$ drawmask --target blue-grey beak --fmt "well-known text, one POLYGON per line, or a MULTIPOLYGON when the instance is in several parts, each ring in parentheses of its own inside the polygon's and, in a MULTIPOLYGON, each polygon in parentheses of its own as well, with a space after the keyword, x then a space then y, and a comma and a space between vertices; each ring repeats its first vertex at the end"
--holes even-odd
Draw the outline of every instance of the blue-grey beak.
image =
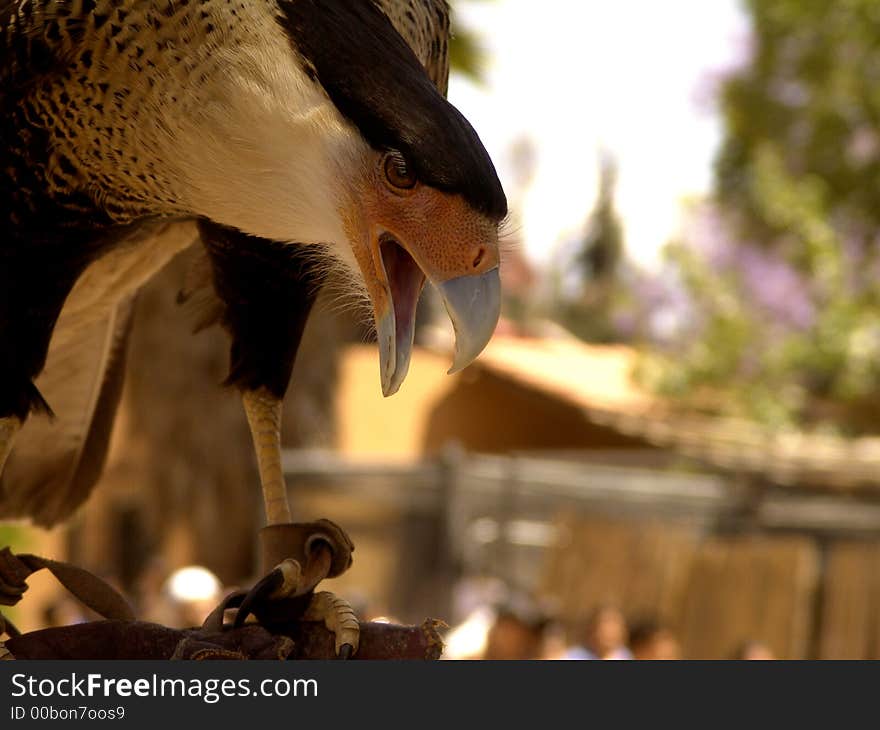
MULTIPOLYGON (((486 346, 494 332, 500 315, 501 299, 501 287, 499 271, 497 267, 480 275, 468 275, 449 280, 437 286, 455 331, 456 344, 454 360, 449 374, 457 373, 473 362, 486 346)), ((414 307, 412 316, 397 318, 393 309, 377 321, 377 337, 380 356, 380 371, 383 394, 387 397, 396 393, 402 384, 409 369, 414 333, 414 307)))
POLYGON ((446 281, 437 287, 441 295, 455 332, 456 342, 454 361, 449 374, 459 372, 473 362, 487 345, 495 330, 499 319, 501 306, 501 284, 498 266, 480 275, 467 275, 446 281))

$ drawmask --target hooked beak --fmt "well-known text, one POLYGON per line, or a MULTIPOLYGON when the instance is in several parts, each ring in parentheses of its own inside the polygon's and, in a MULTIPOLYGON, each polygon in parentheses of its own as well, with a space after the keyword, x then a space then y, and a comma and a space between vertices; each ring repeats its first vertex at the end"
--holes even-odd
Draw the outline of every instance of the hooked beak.
POLYGON ((432 282, 440 294, 455 331, 456 343, 454 362, 448 374, 459 372, 473 362, 486 346, 495 330, 500 315, 501 289, 498 265, 485 272, 460 276, 442 281, 435 281, 423 271, 405 249, 392 236, 385 234, 378 247, 385 276, 383 282, 389 305, 376 317, 382 390, 386 398, 398 391, 408 372, 415 330, 417 304, 426 279, 432 282))
POLYGON ((472 363, 485 348, 494 332, 500 316, 501 298, 501 284, 498 266, 480 275, 459 276, 437 286, 455 331, 456 343, 454 362, 448 374, 457 373, 472 363))

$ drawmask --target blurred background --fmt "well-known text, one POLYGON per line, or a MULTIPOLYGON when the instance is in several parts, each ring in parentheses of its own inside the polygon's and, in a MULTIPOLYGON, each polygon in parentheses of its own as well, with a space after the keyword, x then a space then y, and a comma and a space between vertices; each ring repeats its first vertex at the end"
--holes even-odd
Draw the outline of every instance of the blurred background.
MULTIPOLYGON (((414 623, 432 615, 449 622, 448 656, 500 658, 880 658, 880 0, 668 0, 582 0, 454 0, 456 34, 450 98, 477 128, 499 168, 513 211, 506 233, 505 310, 496 337, 475 366, 448 378, 452 335, 432 295, 423 300, 412 368, 399 395, 381 399, 377 353, 361 317, 327 301, 310 322, 285 408, 285 462, 296 519, 329 517, 345 526, 357 546, 353 569, 326 587, 350 599, 364 617, 414 623)), ((237 396, 218 387, 225 374, 228 344, 217 329, 195 335, 174 301, 187 270, 187 252, 141 295, 126 388, 106 477, 70 525, 48 532, 20 525, 0 526, 0 543, 77 562, 115 582, 136 602, 141 616, 171 625, 196 624, 228 588, 250 584, 255 572, 255 532, 263 517, 250 439, 237 396)), ((14 618, 25 630, 86 618, 46 580, 38 576, 14 618)))

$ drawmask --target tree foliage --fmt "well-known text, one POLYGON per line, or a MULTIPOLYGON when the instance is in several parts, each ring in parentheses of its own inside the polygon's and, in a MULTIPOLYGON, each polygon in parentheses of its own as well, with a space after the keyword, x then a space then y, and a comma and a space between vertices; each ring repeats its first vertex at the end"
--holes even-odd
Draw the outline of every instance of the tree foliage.
POLYGON ((803 185, 808 184, 807 203, 819 208, 835 221, 845 235, 867 242, 875 237, 880 218, 880 68, 880 4, 874 0, 749 0, 747 6, 753 25, 753 55, 750 63, 726 81, 721 97, 727 133, 717 167, 718 192, 721 199, 740 213, 741 221, 757 242, 770 244, 788 235, 787 219, 769 214, 761 198, 767 193, 763 171, 769 154, 803 185))
POLYGON ((880 4, 874 0, 749 0, 747 7, 754 28, 751 60, 727 78, 720 92, 726 134, 716 166, 716 192, 713 200, 696 208, 690 229, 670 250, 671 259, 690 299, 690 313, 681 326, 675 356, 653 361, 657 368, 647 368, 662 388, 684 398, 724 392, 713 406, 780 425, 832 424, 852 432, 878 428, 876 393, 880 392, 880 111, 880 4))
POLYGON ((610 154, 604 152, 600 155, 598 173, 598 193, 583 233, 574 242, 570 254, 561 256, 561 264, 555 273, 557 281, 554 306, 556 319, 574 334, 583 339, 595 342, 606 342, 620 339, 615 314, 625 305, 626 289, 621 284, 624 243, 623 227, 615 206, 615 197, 617 177, 617 163, 610 154))

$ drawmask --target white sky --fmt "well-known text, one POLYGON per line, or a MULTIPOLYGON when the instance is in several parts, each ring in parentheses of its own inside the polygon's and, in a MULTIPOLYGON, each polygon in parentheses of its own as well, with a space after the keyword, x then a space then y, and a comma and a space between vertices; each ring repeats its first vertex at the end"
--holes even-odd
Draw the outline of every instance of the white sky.
POLYGON ((482 35, 489 62, 486 87, 479 87, 462 78, 453 78, 449 96, 476 128, 495 162, 519 218, 527 253, 537 262, 546 261, 560 242, 578 231, 593 202, 596 190, 597 150, 604 145, 619 162, 617 206, 626 226, 628 251, 632 259, 649 266, 676 229, 683 199, 709 190, 712 161, 720 136, 719 121, 705 91, 715 73, 736 63, 745 53, 748 27, 737 0, 494 0, 490 2, 458 1, 455 5, 464 23, 482 35), (524 136, 533 140, 537 153, 535 176, 525 196, 518 199, 511 162, 511 146, 524 136))

